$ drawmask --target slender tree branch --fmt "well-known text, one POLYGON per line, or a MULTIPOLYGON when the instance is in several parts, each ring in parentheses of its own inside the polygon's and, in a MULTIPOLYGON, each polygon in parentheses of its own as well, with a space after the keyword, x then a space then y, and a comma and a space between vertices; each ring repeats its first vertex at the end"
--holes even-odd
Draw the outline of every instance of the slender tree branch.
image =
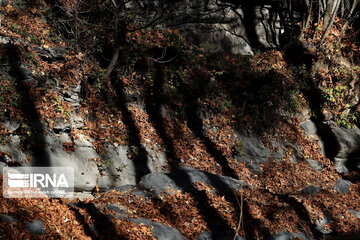
POLYGON ((321 45, 327 36, 330 31, 330 30, 333 25, 336 15, 336 13, 339 7, 341 1, 340 0, 336 2, 336 6, 335 7, 334 13, 331 18, 329 23, 328 23, 326 28, 320 40, 320 45, 321 45))

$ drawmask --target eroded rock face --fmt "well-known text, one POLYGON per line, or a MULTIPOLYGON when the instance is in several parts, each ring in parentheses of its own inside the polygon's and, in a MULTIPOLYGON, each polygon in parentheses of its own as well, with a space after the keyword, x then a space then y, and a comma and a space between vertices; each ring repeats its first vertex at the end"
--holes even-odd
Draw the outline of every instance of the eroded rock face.
POLYGON ((336 137, 338 142, 339 148, 338 154, 336 155, 335 162, 335 166, 338 172, 349 172, 349 170, 360 169, 360 163, 358 158, 360 155, 360 129, 347 129, 339 127, 333 127, 332 129, 336 137))
POLYGON ((198 44, 206 49, 216 51, 222 51, 247 55, 253 54, 252 47, 269 48, 273 48, 278 44, 280 31, 280 23, 277 17, 270 14, 272 7, 271 5, 257 6, 244 6, 237 8, 231 8, 229 7, 224 9, 213 2, 210 6, 210 8, 219 10, 212 10, 216 13, 212 13, 207 17, 213 21, 198 19, 197 21, 201 22, 201 24, 185 24, 179 27, 186 38, 191 41, 198 44), (273 22, 273 26, 270 26, 269 22, 273 22))
POLYGON ((297 162, 297 159, 301 157, 301 152, 298 145, 283 141, 272 141, 272 147, 276 149, 272 151, 267 147, 264 144, 260 136, 254 133, 249 133, 244 131, 242 132, 237 132, 237 138, 242 144, 241 149, 235 157, 237 161, 241 163, 245 163, 245 166, 250 170, 254 172, 262 172, 262 164, 267 162, 270 158, 277 161, 281 161, 286 151, 286 148, 290 147, 296 149, 295 153, 291 157, 291 161, 295 163, 297 162))
MULTIPOLYGON (((251 1, 244 1, 240 3, 232 4, 228 2, 209 0, 211 1, 144 1, 132 2, 126 5, 126 11, 132 12, 136 11, 144 14, 138 14, 136 21, 140 23, 152 22, 150 20, 156 18, 158 23, 156 27, 163 28, 176 26, 187 40, 212 51, 222 51, 247 55, 253 54, 252 47, 261 48, 272 48, 278 46, 280 36, 284 31, 281 22, 280 16, 285 16, 281 13, 286 8, 287 2, 282 0, 276 1, 269 1, 265 4, 251 1), (157 19, 157 17, 160 13, 164 18, 157 19)), ((296 8, 298 1, 292 1, 292 8, 296 8)), ((300 16, 294 16, 295 18, 300 16)))
POLYGON ((57 60, 61 60, 65 59, 66 53, 66 49, 62 48, 54 48, 46 47, 48 48, 43 47, 39 47, 35 46, 34 49, 38 54, 40 57, 49 62, 52 62, 57 60))
MULTIPOLYGON (((233 11, 229 11, 224 17, 228 23, 212 23, 190 24, 185 24, 180 27, 183 35, 190 41, 208 50, 213 51, 222 51, 235 53, 239 53, 245 55, 252 55, 253 51, 251 46, 246 36, 246 32, 243 24, 237 14, 242 14, 242 10, 238 9, 239 13, 233 11)), ((259 28, 259 32, 261 36, 261 34, 259 28)))
MULTIPOLYGON (((64 150, 64 143, 72 141, 66 133, 60 134, 49 134, 44 136, 45 145, 43 151, 47 155, 43 158, 47 158, 48 165, 54 167, 74 167, 75 179, 74 188, 76 192, 88 192, 93 190, 97 186, 101 191, 118 187, 122 185, 131 184, 136 184, 136 176, 137 172, 143 172, 144 168, 148 169, 152 172, 157 172, 162 171, 162 166, 167 164, 164 154, 156 152, 146 147, 148 154, 142 163, 136 163, 128 157, 128 146, 112 146, 108 145, 105 149, 104 160, 100 163, 95 160, 102 158, 94 149, 92 142, 88 140, 84 136, 80 134, 78 139, 74 141, 76 150, 69 153, 64 150)), ((16 165, 27 166, 31 166, 31 162, 27 164, 26 157, 27 153, 20 150, 20 137, 14 136, 8 145, 0 146, 0 151, 5 152, 9 152, 14 160, 16 161, 16 165)), ((0 169, 8 165, 2 164, 0 169)))
MULTIPOLYGON (((351 170, 360 170, 360 163, 359 159, 360 153, 360 130, 355 128, 349 129, 341 127, 335 126, 330 126, 330 131, 332 131, 335 137, 336 143, 335 143, 338 147, 338 151, 334 158, 334 162, 336 170, 340 173, 347 173, 351 170)), ((316 141, 318 141, 319 145, 321 148, 321 154, 325 155, 325 147, 324 141, 321 140, 317 134, 317 128, 315 124, 310 120, 300 123, 300 126, 304 131, 307 136, 316 141)), ((310 166, 315 169, 320 169, 321 167, 319 164, 312 161, 308 161, 310 166)))
POLYGON ((182 235, 179 230, 178 230, 155 221, 151 221, 145 218, 135 218, 129 217, 129 212, 127 208, 121 205, 117 204, 105 204, 101 205, 89 204, 69 204, 70 207, 74 209, 84 209, 91 210, 92 212, 98 220, 90 227, 90 230, 96 238, 103 239, 109 233, 112 223, 111 221, 113 218, 121 220, 125 219, 135 223, 141 225, 149 226, 151 230, 154 237, 159 240, 183 240, 185 239, 182 235), (105 209, 111 210, 115 214, 106 214, 105 209))
POLYGON ((232 190, 238 190, 243 188, 241 187, 250 186, 245 183, 230 177, 218 175, 213 174, 202 171, 197 170, 189 167, 183 167, 172 172, 167 174, 163 173, 153 173, 146 175, 142 178, 140 182, 140 186, 153 192, 157 196, 161 195, 162 192, 167 191, 180 190, 184 192, 192 191, 193 184, 197 182, 201 182, 207 185, 212 186, 216 189, 216 192, 224 192, 232 190))

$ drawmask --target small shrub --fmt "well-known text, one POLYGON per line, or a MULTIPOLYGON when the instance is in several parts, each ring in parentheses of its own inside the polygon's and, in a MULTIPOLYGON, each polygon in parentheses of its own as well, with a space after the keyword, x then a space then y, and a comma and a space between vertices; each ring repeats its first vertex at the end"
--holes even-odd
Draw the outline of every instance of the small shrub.
POLYGON ((232 100, 227 98, 229 97, 224 93, 220 93, 215 102, 218 106, 221 113, 223 113, 227 111, 231 111, 232 107, 232 100))
POLYGON ((291 91, 289 95, 289 104, 290 110, 296 112, 300 112, 301 110, 301 101, 300 101, 298 96, 297 96, 296 92, 292 91, 291 91))

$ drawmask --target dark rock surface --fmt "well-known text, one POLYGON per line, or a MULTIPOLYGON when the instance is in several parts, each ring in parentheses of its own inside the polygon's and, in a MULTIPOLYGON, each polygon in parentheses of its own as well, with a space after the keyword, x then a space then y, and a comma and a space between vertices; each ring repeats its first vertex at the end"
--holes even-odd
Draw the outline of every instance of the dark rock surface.
MULTIPOLYGON (((127 212, 128 212, 127 208, 121 205, 117 204, 105 204, 100 206, 92 204, 82 204, 70 203, 69 206, 73 208, 79 208, 86 209, 94 214, 94 212, 97 216, 93 215, 96 219, 101 219, 101 216, 105 216, 106 218, 109 222, 112 218, 121 219, 126 219, 131 221, 139 225, 143 224, 149 226, 152 231, 153 236, 157 239, 162 240, 181 240, 186 239, 182 235, 178 230, 168 226, 166 226, 158 222, 153 221, 143 218, 129 218, 127 212), (104 208, 114 211, 114 214, 110 215, 105 215, 104 208)), ((103 222, 96 222, 89 229, 97 235, 107 231, 104 229, 103 222)), ((107 226, 107 227, 111 228, 111 225, 107 226)))
POLYGON ((253 133, 249 133, 244 131, 237 133, 237 138, 242 144, 242 149, 236 157, 235 157, 237 161, 241 163, 245 163, 245 166, 250 170, 254 172, 262 172, 261 164, 268 162, 269 158, 279 161, 282 159, 284 152, 287 147, 291 147, 296 150, 295 154, 290 158, 295 164, 298 158, 301 158, 301 152, 299 148, 296 144, 292 144, 288 142, 283 142, 273 141, 272 144, 273 148, 277 148, 277 151, 270 151, 270 149, 264 146, 261 137, 253 133))
POLYGON ((308 163, 310 168, 315 169, 313 170, 321 171, 323 168, 322 164, 318 161, 317 161, 310 159, 306 159, 307 163, 308 163))
POLYGON ((200 235, 197 239, 198 240, 219 240, 217 239, 226 240, 244 240, 246 239, 238 235, 234 238, 234 236, 232 235, 221 233, 223 232, 216 231, 210 232, 206 231, 200 235))
POLYGON ((351 182, 347 180, 339 179, 337 183, 334 188, 334 189, 343 194, 347 193, 349 191, 349 187, 353 184, 351 182))
POLYGON ((151 227, 152 229, 152 233, 155 238, 159 240, 183 240, 185 239, 182 235, 178 230, 164 225, 160 223, 151 221, 143 218, 133 219, 135 218, 128 218, 129 220, 134 222, 137 224, 144 224, 151 227))
POLYGON ((309 186, 307 187, 301 191, 301 192, 305 194, 309 194, 314 195, 321 191, 322 190, 317 187, 313 186, 309 186))
POLYGON ((14 218, 10 216, 3 214, 1 214, 0 221, 1 222, 17 222, 17 219, 14 218))
POLYGON ((42 222, 36 219, 35 218, 34 222, 29 222, 27 221, 25 222, 26 226, 30 232, 34 234, 38 234, 40 235, 45 234, 45 230, 44 226, 42 222))
POLYGON ((202 171, 197 170, 189 167, 183 167, 173 172, 168 174, 164 173, 153 173, 146 175, 142 178, 140 182, 140 186, 153 192, 158 196, 162 194, 163 191, 174 190, 180 190, 184 192, 190 191, 193 183, 198 181, 211 186, 215 187, 216 191, 220 192, 224 192, 228 191, 232 189, 238 190, 249 185, 245 183, 229 177, 212 174, 202 171))
POLYGON ((360 129, 349 129, 337 127, 331 127, 336 137, 339 147, 339 151, 335 158, 335 166, 338 172, 342 173, 346 173, 350 170, 359 170, 360 163, 359 159, 360 153, 360 129))
POLYGON ((34 49, 38 54, 41 58, 51 63, 51 62, 65 59, 66 54, 66 50, 67 49, 58 47, 59 48, 41 47, 35 46, 34 49))
POLYGON ((241 132, 243 133, 237 133, 238 138, 241 142, 243 146, 243 150, 236 158, 238 162, 245 162, 245 166, 251 170, 254 171, 260 171, 260 164, 263 163, 267 162, 269 158, 271 155, 270 149, 266 148, 263 144, 260 137, 246 132, 241 132))
POLYGON ((272 240, 287 240, 296 239, 311 240, 311 238, 306 234, 302 232, 296 233, 291 233, 284 231, 285 232, 280 232, 274 235, 267 239, 272 240))

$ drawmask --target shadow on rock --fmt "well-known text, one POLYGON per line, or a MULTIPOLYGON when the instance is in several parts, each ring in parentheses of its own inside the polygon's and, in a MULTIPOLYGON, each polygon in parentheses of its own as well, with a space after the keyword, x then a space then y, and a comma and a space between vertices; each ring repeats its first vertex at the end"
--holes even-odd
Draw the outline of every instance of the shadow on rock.
POLYGON ((125 95, 125 87, 122 80, 117 79, 115 72, 111 76, 111 80, 118 97, 118 106, 122 113, 122 120, 127 127, 128 133, 129 144, 130 148, 136 149, 136 152, 133 152, 134 158, 134 163, 136 179, 136 182, 139 182, 142 176, 151 172, 147 164, 147 152, 141 143, 140 134, 139 130, 132 115, 132 114, 128 108, 128 104, 127 99, 125 95))
POLYGON ((9 56, 9 60, 11 67, 11 74, 15 77, 17 82, 16 85, 17 92, 21 95, 21 101, 20 106, 23 116, 24 121, 29 129, 27 129, 28 132, 25 144, 27 144, 32 154, 32 158, 31 163, 34 166, 50 166, 49 156, 45 148, 45 141, 44 134, 45 128, 42 123, 41 118, 34 100, 34 96, 31 95, 32 85, 32 80, 30 71, 25 68, 21 66, 20 54, 20 50, 14 45, 9 43, 7 50, 7 56, 9 56))

